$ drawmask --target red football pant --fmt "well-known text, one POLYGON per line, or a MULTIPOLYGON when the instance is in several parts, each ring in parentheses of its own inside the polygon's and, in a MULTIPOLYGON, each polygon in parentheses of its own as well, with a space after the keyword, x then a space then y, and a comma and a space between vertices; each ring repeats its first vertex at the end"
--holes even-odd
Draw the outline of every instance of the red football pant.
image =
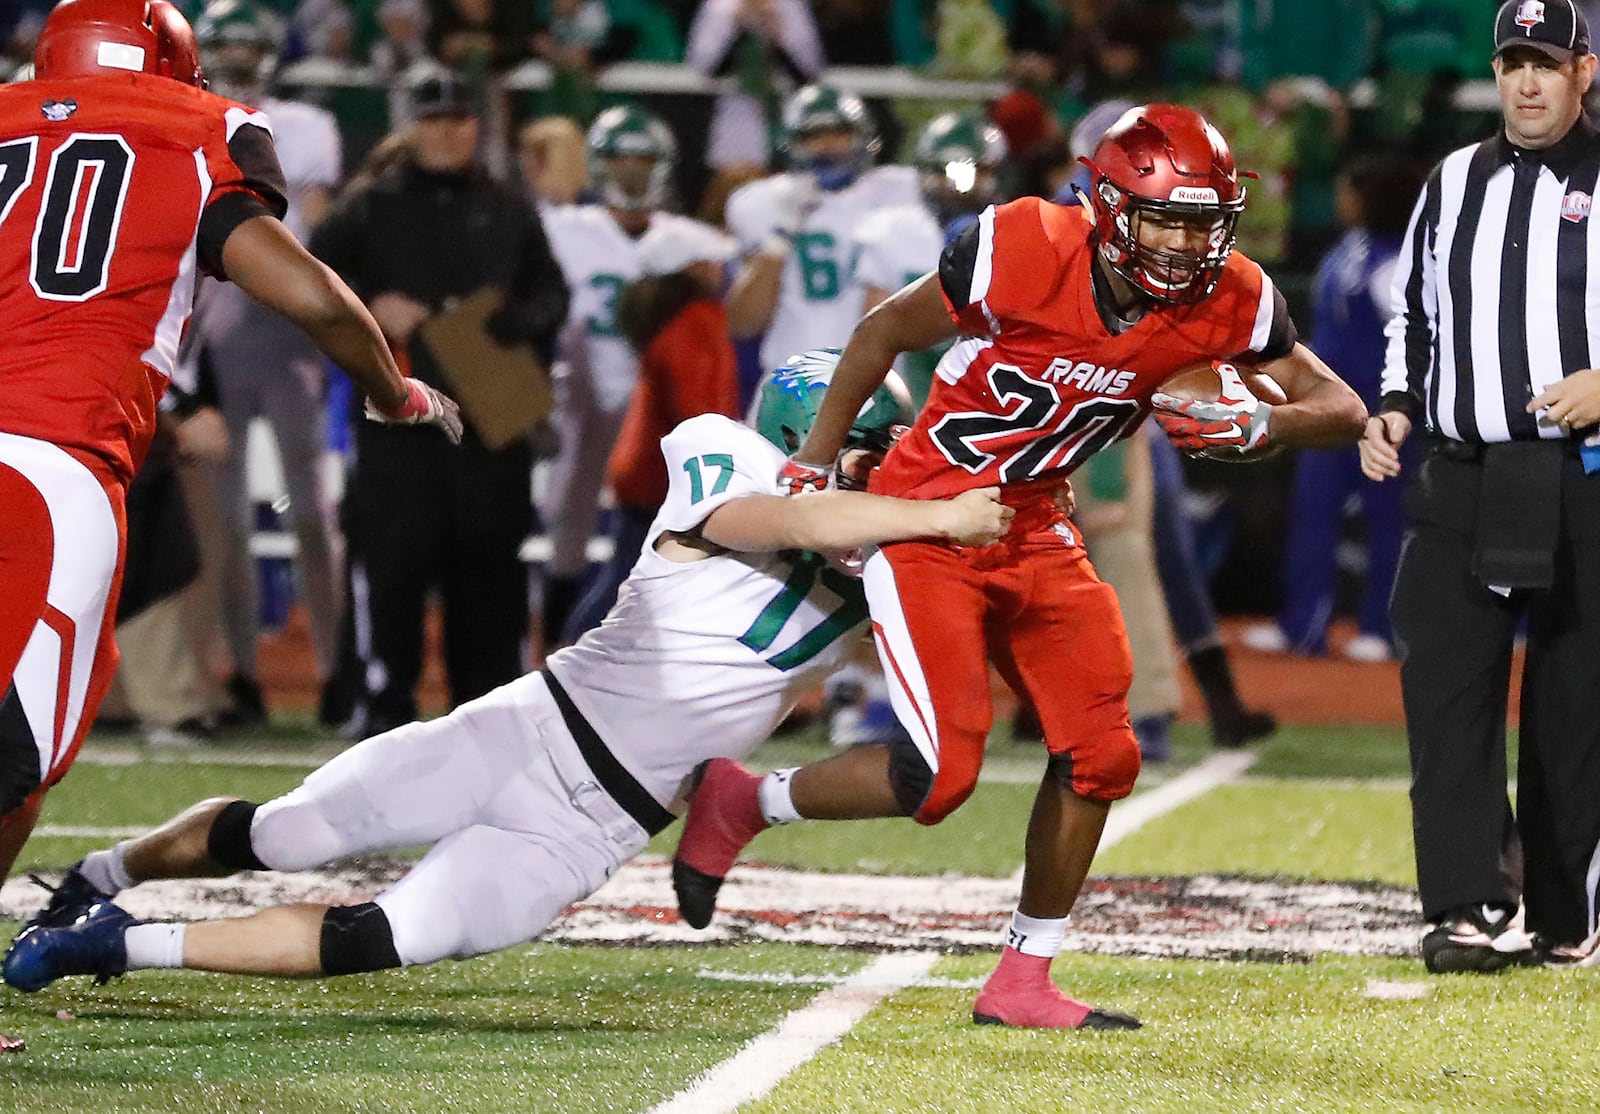
POLYGON ((893 758, 900 785, 931 777, 931 785, 914 817, 921 823, 935 824, 961 804, 975 787, 993 717, 987 662, 992 660, 1010 686, 1036 706, 1054 766, 1080 797, 1110 801, 1129 794, 1140 766, 1139 750, 1128 719, 1127 695, 1132 676, 1131 654, 1114 591, 1098 579, 1072 526, 1061 521, 1025 532, 1017 531, 997 545, 975 550, 919 541, 885 546, 868 560, 863 576, 879 650, 897 715, 913 739, 915 754, 903 747, 893 758))
POLYGON ((102 700, 117 662, 112 630, 125 536, 123 491, 116 481, 100 477, 57 445, 0 432, 0 816, 6 815, 61 778, 70 766, 102 700))

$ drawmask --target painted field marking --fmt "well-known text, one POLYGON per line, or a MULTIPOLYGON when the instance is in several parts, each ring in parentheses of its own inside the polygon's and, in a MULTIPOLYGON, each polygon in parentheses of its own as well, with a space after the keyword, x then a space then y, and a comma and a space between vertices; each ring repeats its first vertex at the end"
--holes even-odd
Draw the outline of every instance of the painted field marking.
POLYGON ((921 980, 940 957, 931 951, 883 955, 836 987, 823 991, 807 1006, 787 1016, 778 1026, 747 1044, 740 1052, 696 1079, 687 1088, 651 1110, 650 1114, 724 1114, 767 1094, 778 1082, 829 1044, 839 1039, 883 999, 921 980))
POLYGON ((137 837, 150 831, 154 825, 119 826, 121 827, 46 824, 37 826, 32 833, 34 838, 52 838, 125 839, 137 837))
MULTIPOLYGON (((777 1026, 655 1109, 649 1114, 723 1114, 768 1093, 779 1081, 843 1035, 888 995, 925 980, 938 957, 935 953, 917 952, 883 955, 857 975, 818 995, 808 1006, 788 1016, 777 1026)), ((1244 750, 1216 753, 1167 783, 1113 808, 1099 846, 1108 847, 1131 834, 1150 821, 1238 777, 1256 761, 1255 753, 1244 750)))
POLYGON ((1117 803, 1112 808, 1098 847, 1103 851, 1131 835, 1152 820, 1196 799, 1215 788, 1236 780, 1256 762, 1258 754, 1242 749, 1215 753, 1171 780, 1147 792, 1117 803))

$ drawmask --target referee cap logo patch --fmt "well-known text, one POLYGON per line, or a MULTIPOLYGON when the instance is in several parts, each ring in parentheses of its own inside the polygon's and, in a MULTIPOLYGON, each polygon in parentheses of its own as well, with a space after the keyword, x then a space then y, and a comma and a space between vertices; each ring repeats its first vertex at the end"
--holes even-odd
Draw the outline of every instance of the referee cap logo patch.
POLYGON ((1517 26, 1529 28, 1544 22, 1545 17, 1543 0, 1522 0, 1517 9, 1514 19, 1517 26))
POLYGON ((1563 219, 1573 223, 1584 221, 1589 215, 1592 204, 1591 194, 1575 190, 1565 195, 1562 204, 1561 215, 1563 219))

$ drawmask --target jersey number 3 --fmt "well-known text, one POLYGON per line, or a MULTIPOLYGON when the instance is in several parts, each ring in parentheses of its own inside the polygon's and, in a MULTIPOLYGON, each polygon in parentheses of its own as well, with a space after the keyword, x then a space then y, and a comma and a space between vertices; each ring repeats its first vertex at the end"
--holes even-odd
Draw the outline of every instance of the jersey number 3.
MULTIPOLYGON (((134 163, 134 152, 119 135, 74 133, 51 154, 32 236, 30 284, 41 299, 81 303, 105 291, 134 163)), ((0 225, 4 224, 22 195, 36 179, 38 138, 32 136, 0 145, 0 225)))

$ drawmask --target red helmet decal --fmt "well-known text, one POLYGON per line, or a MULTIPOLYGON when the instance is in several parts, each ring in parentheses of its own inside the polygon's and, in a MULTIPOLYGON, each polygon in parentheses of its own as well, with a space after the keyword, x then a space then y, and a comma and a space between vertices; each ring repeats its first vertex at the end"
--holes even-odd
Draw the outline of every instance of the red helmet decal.
POLYGON ((187 20, 169 0, 63 0, 51 12, 41 32, 33 59, 37 78, 79 77, 121 72, 140 72, 162 76, 196 87, 204 86, 197 45, 187 20))
POLYGON ((1101 252, 1118 274, 1158 301, 1182 304, 1198 301, 1212 291, 1233 248, 1237 220, 1244 207, 1245 191, 1225 138, 1197 112, 1179 105, 1155 104, 1131 108, 1107 131, 1090 159, 1082 159, 1095 175, 1091 195, 1101 252), (1181 225, 1188 230, 1186 247, 1177 248, 1150 242, 1151 234, 1140 226, 1147 222, 1181 225))

